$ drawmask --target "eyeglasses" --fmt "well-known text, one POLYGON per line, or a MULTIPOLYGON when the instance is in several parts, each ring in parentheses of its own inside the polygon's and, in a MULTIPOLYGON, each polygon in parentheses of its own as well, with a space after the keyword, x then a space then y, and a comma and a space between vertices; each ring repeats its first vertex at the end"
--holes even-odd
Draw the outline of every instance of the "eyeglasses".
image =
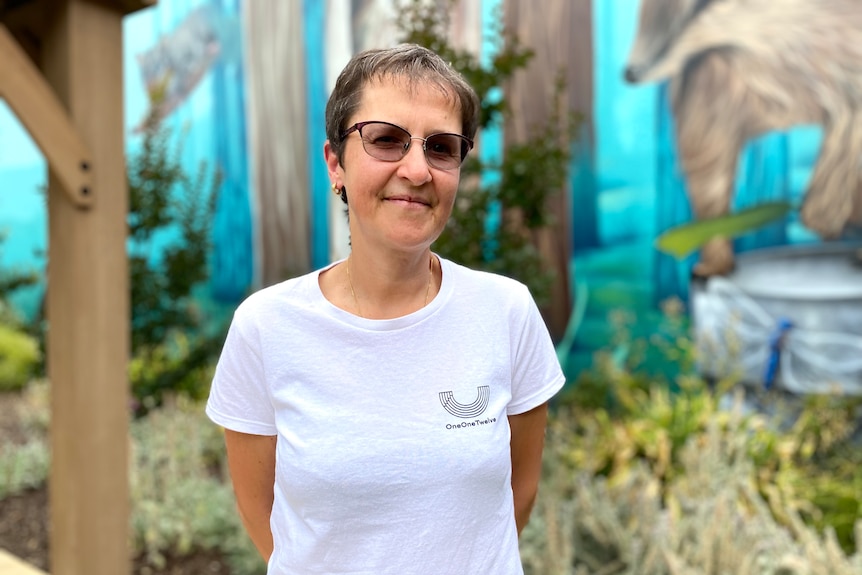
POLYGON ((427 163, 432 167, 443 170, 453 170, 460 166, 473 145, 473 141, 462 135, 451 133, 439 133, 430 135, 426 138, 414 137, 407 130, 391 123, 379 121, 368 121, 354 124, 341 134, 342 140, 355 131, 359 132, 363 147, 367 154, 377 159, 388 162, 400 161, 408 152, 413 140, 422 140, 424 153, 427 163))

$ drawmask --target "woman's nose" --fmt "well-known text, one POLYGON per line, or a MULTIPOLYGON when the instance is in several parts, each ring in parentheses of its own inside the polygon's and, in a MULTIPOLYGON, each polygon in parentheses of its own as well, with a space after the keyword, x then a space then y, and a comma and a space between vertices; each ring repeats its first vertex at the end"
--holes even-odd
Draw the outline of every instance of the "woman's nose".
POLYGON ((420 185, 425 183, 430 180, 431 176, 430 169, 425 156, 424 145, 425 143, 423 139, 418 137, 412 137, 411 143, 404 157, 400 160, 399 175, 407 179, 414 185, 420 185))

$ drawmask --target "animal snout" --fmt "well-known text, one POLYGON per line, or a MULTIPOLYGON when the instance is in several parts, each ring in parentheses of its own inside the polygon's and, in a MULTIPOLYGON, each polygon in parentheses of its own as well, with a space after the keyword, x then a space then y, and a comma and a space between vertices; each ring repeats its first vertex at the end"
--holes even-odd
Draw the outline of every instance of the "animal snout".
POLYGON ((642 77, 642 67, 629 65, 624 72, 624 78, 627 83, 634 84, 638 83, 642 77))

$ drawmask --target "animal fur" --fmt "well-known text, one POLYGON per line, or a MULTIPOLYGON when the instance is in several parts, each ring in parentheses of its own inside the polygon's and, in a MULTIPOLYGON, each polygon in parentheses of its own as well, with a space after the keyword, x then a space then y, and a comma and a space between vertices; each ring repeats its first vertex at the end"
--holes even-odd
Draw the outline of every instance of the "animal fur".
MULTIPOLYGON (((693 211, 699 220, 729 213, 739 153, 747 140, 772 130, 782 130, 798 124, 817 124, 823 127, 822 146, 801 209, 802 223, 825 239, 837 239, 848 226, 862 224, 862 0, 642 0, 637 37, 631 51, 625 75, 628 82, 641 83, 669 80, 679 149, 693 211)), ((704 275, 728 273, 734 264, 730 240, 716 239, 705 246, 695 272, 704 275)))

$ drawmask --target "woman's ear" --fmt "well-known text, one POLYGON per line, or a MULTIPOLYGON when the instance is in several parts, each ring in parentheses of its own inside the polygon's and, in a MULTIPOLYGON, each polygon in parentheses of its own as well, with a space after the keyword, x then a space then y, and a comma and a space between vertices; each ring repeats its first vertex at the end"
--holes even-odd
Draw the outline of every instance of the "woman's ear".
POLYGON ((339 158, 329 140, 326 140, 324 147, 324 155, 328 170, 332 178, 332 183, 336 183, 339 187, 343 184, 335 179, 340 176, 341 166, 340 158, 339 158))

